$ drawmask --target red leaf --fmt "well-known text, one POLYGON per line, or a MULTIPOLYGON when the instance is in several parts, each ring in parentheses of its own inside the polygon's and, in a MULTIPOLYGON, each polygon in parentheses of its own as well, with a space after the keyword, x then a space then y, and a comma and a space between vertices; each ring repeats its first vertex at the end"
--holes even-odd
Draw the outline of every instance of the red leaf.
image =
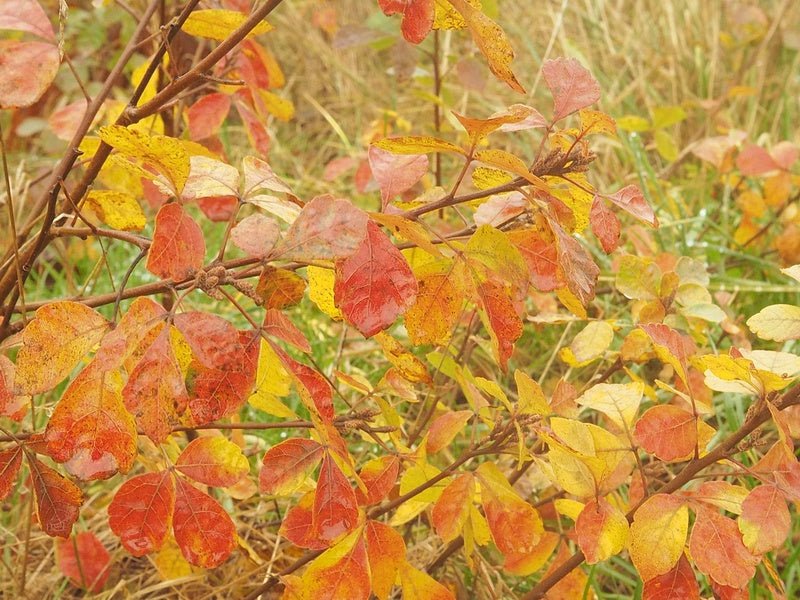
POLYGON ((37 511, 39 522, 45 533, 51 536, 68 537, 74 524, 78 517, 80 507, 83 501, 82 491, 68 479, 53 469, 47 466, 37 459, 29 456, 28 461, 37 507, 37 511))
POLYGON ((231 106, 230 96, 222 93, 211 93, 199 98, 187 111, 189 135, 191 140, 201 140, 212 136, 216 134, 227 116, 231 106))
POLYGON ((227 512, 211 497, 177 477, 173 522, 175 539, 183 555, 190 564, 206 568, 214 568, 225 562, 237 544, 236 528, 227 512))
POLYGON ((109 524, 112 531, 118 536, 125 549, 134 556, 142 556, 161 549, 167 537, 175 504, 175 487, 169 471, 161 471, 156 473, 148 473, 133 477, 123 483, 108 506, 109 524))
POLYGON ((56 41, 54 30, 45 12, 37 0, 5 0, 0 6, 0 29, 7 29, 28 32, 52 42, 56 41))
POLYGON ((777 170, 779 166, 766 150, 754 144, 746 144, 739 153, 736 159, 736 165, 743 175, 752 176, 756 176, 761 175, 770 171, 777 170))
POLYGON ((270 253, 280 236, 280 228, 276 220, 259 213, 255 213, 244 218, 230 231, 231 241, 239 248, 250 256, 263 257, 270 253))
POLYGON ((658 221, 651 206, 647 202, 639 188, 634 185, 629 185, 610 195, 603 196, 636 218, 653 227, 658 227, 658 221))
POLYGON ((185 412, 188 398, 182 371, 175 356, 169 337, 169 329, 165 328, 146 351, 129 376, 128 381, 122 391, 126 409, 135 416, 138 424, 144 432, 154 443, 159 444, 169 436, 173 427, 179 423, 179 417, 185 412))
POLYGON ((366 525, 364 533, 369 564, 372 591, 379 600, 387 600, 396 579, 400 566, 405 562, 406 552, 405 544, 401 535, 391 527, 371 519, 366 525))
POLYGON ((330 454, 326 454, 323 460, 314 500, 313 513, 313 521, 314 531, 320 539, 331 542, 352 531, 358 524, 359 514, 357 501, 353 489, 341 470, 331 458, 330 454))
POLYGON ((211 486, 224 487, 232 486, 244 477, 249 471, 249 464, 240 447, 221 436, 199 437, 190 442, 180 455, 175 465, 179 471, 198 482, 211 486))
POLYGON ((598 196, 595 196, 590 213, 590 219, 592 230, 595 235, 600 241, 604 251, 609 254, 615 250, 619 245, 620 231, 620 223, 615 214, 605 207, 603 203, 598 196))
POLYGON ((250 94, 244 90, 240 90, 237 94, 235 105, 240 116, 244 124, 246 133, 251 145, 262 157, 266 157, 269 153, 270 145, 270 137, 264 125, 250 107, 241 98, 250 98, 250 94))
POLYGON ((640 328, 646 332, 654 344, 654 348, 660 360, 669 364, 674 368, 681 380, 687 382, 688 362, 689 358, 697 352, 697 347, 691 338, 682 334, 666 325, 658 323, 640 325, 640 328))
POLYGON ((415 302, 417 295, 417 282, 405 258, 374 221, 368 221, 366 236, 355 253, 337 266, 334 289, 335 303, 342 311, 346 319, 357 327, 366 338, 388 327, 415 302))
POLYGON ((60 64, 58 47, 48 43, 25 41, 0 40, 0 109, 17 108, 30 106, 37 102, 49 87, 56 75, 60 64))
POLYGON ((94 593, 101 592, 109 575, 110 559, 110 554, 99 540, 92 532, 84 531, 71 538, 56 540, 56 562, 60 570, 76 586, 94 593))
POLYGON ((475 490, 474 478, 472 474, 468 473, 458 476, 445 487, 433 508, 431 516, 431 522, 437 534, 446 544, 460 535, 468 516, 475 490))
POLYGON ((554 100, 554 110, 553 123, 567 116, 598 101, 600 97, 600 87, 589 71, 584 68, 576 59, 559 58, 545 61, 542 67, 542 74, 554 100))
POLYGON ((22 450, 20 446, 16 446, 6 450, 0 451, 0 501, 4 500, 10 493, 17 479, 22 461, 22 450))
POLYGON ((424 154, 420 155, 398 155, 371 145, 368 151, 368 158, 371 171, 381 190, 382 207, 384 211, 392 198, 410 189, 427 173, 429 165, 428 156, 424 154))
POLYGON ((690 538, 689 547, 690 553, 698 569, 718 583, 736 588, 742 588, 751 580, 755 573, 755 568, 761 559, 752 555, 744 545, 736 522, 722 515, 715 510, 699 506, 696 511, 696 518, 690 538))
POLYGON ((697 434, 697 419, 693 414, 677 406, 671 405, 658 405, 652 407, 645 412, 635 424, 634 435, 636 442, 649 453, 666 462, 674 462, 687 460, 693 456, 698 441, 697 434))
POLYGON ((322 458, 323 447, 315 441, 308 439, 290 439, 270 448, 265 454, 259 478, 261 492, 268 494, 282 495, 294 492, 300 486, 322 458))
POLYGON ((134 418, 124 407, 122 396, 122 376, 116 371, 105 372, 96 363, 92 363, 68 386, 47 424, 45 435, 49 455, 58 462, 64 463, 69 472, 84 480, 105 479, 119 472, 126 472, 130 469, 137 454, 137 432, 134 418))
POLYGON ((181 332, 190 346, 194 355, 202 365, 209 368, 235 370, 239 370, 241 358, 244 350, 240 342, 238 332, 231 323, 221 317, 205 312, 194 311, 175 315, 174 324, 181 332))
POLYGON ((315 411, 325 422, 330 422, 334 419, 333 393, 330 384, 319 372, 293 359, 281 348, 276 345, 272 344, 272 348, 278 355, 284 365, 294 377, 298 384, 298 391, 303 402, 310 411, 315 411))
POLYGON ((218 197, 206 197, 197 199, 198 206, 205 216, 212 222, 228 222, 238 207, 239 202, 238 198, 231 196, 220 196, 218 197))
POLYGON ((359 487, 355 491, 359 505, 369 505, 378 503, 385 498, 396 484, 399 471, 399 460, 397 456, 382 456, 365 463, 358 475, 367 490, 366 495, 359 487))
POLYGON ((174 202, 163 205, 156 216, 154 233, 147 260, 147 269, 154 274, 165 279, 171 279, 178 281, 185 279, 202 267, 205 255, 205 243, 202 231, 189 214, 185 212, 180 204, 174 202))
POLYGON ((542 292, 552 291, 565 285, 558 268, 558 252, 552 234, 544 234, 534 228, 510 231, 509 238, 518 249, 525 260, 530 272, 531 284, 538 290, 542 292))
POLYGON ((320 539, 313 528, 313 518, 314 492, 309 492, 300 499, 298 503, 287 511, 280 528, 280 534, 297 547, 315 550, 320 550, 328 547, 329 543, 325 540, 320 539))
POLYGON ((337 199, 330 195, 317 196, 305 206, 280 243, 276 247, 276 255, 284 259, 304 261, 345 258, 358 250, 365 236, 368 219, 366 213, 356 207, 349 200, 337 199))
POLYGON ((423 41, 430 31, 433 25, 434 11, 434 0, 378 0, 378 4, 386 15, 403 14, 401 30, 405 39, 410 43, 417 44, 423 41))
POLYGON ((666 573, 655 577, 645 582, 641 600, 700 600, 700 592, 698 584, 691 566, 685 556, 681 556, 675 567, 666 573))

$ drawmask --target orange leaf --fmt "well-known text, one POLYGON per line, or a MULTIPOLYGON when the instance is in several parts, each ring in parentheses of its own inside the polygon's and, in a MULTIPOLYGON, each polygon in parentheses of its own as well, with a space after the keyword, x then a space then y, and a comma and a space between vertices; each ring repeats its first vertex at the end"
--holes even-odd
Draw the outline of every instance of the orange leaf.
POLYGON ((180 204, 174 202, 163 205, 156 216, 154 233, 147 260, 147 269, 152 273, 162 278, 180 281, 189 277, 202 267, 206 251, 204 236, 199 226, 180 204))
POLYGON ((400 568, 400 577, 404 600, 455 600, 453 593, 426 573, 416 569, 405 561, 400 568))
POLYGON ((46 534, 53 536, 68 537, 74 524, 78 517, 79 509, 83 501, 82 491, 68 479, 30 455, 28 461, 36 500, 39 523, 46 534))
POLYGON ((387 600, 397 577, 399 569, 405 560, 406 548, 402 536, 391 527, 377 521, 369 520, 366 525, 364 532, 370 571, 372 592, 380 600, 387 600))
POLYGON ((141 297, 134 300, 112 331, 108 332, 103 338, 100 347, 95 356, 95 362, 102 363, 105 368, 110 370, 125 365, 127 372, 132 371, 147 349, 155 339, 167 314, 163 307, 149 298, 141 297))
POLYGON ((459 318, 464 299, 462 287, 456 274, 455 263, 442 260, 441 264, 426 268, 425 273, 419 273, 417 301, 410 307, 405 316, 405 322, 413 345, 430 344, 444 344, 448 342, 454 326, 459 318))
POLYGON ((464 427, 474 413, 468 409, 461 411, 451 411, 437 417, 431 425, 428 434, 426 448, 428 453, 433 454, 449 445, 455 437, 464 427))
POLYGON ((369 505, 378 503, 385 498, 396 484, 399 470, 399 460, 397 456, 382 456, 366 462, 359 472, 359 476, 366 489, 366 493, 357 487, 355 491, 359 505, 369 505))
POLYGON ((14 384, 18 391, 27 394, 35 394, 48 391, 70 374, 74 367, 98 343, 111 325, 96 311, 77 302, 62 301, 49 304, 38 309, 33 319, 22 332, 22 347, 17 356, 17 366, 14 384))
POLYGON ((313 440, 299 438, 287 440, 269 449, 264 456, 263 465, 260 472, 260 488, 262 492, 275 495, 285 495, 296 491, 321 459, 323 450, 322 446, 313 440))
POLYGON ((313 527, 313 518, 314 492, 312 491, 301 497, 297 504, 288 510, 281 524, 280 534, 297 547, 315 550, 324 549, 330 546, 328 542, 319 538, 315 533, 313 527))
MULTIPOLYGON (((590 598, 594 597, 592 593, 586 594, 588 578, 582 569, 578 568, 572 570, 565 576, 558 581, 547 593, 547 600, 574 600, 585 597, 590 598)), ((570 553, 568 546, 565 544, 560 544, 555 558, 546 571, 544 577, 548 576, 561 565, 569 559, 570 553)))
POLYGON ((783 544, 787 537, 791 527, 791 517, 785 500, 778 488, 772 485, 759 485, 751 491, 742 504, 742 511, 738 524, 739 529, 742 534, 744 545, 755 555, 760 555, 778 548, 783 544))
POLYGON ((507 370, 507 362, 513 352, 515 342, 521 337, 523 330, 523 324, 508 293, 501 284, 492 280, 488 280, 478 284, 479 312, 481 318, 488 330, 493 343, 495 358, 503 371, 507 370))
POLYGON ((145 352, 135 367, 129 374, 128 380, 122 391, 126 409, 135 416, 138 424, 144 432, 154 443, 158 444, 166 440, 174 426, 179 423, 179 418, 185 411, 188 398, 183 375, 170 341, 170 329, 165 327, 145 352))
POLYGON ((176 477, 176 491, 173 521, 175 539, 188 563, 205 568, 215 568, 225 561, 236 546, 236 529, 229 515, 214 499, 180 479, 176 477))
POLYGON ((458 476, 445 488, 434 506, 431 517, 431 522, 436 532, 446 544, 460 535, 469 515, 469 511, 475 491, 474 475, 467 473, 458 476))
POLYGON ((367 233, 356 252, 337 265, 334 292, 335 302, 347 320, 358 328, 365 337, 369 337, 388 327, 415 302, 417 295, 417 282, 405 258, 371 219, 367 224, 367 233))
POLYGON ((756 565, 760 562, 760 558, 753 555, 744 545, 736 522, 711 509, 699 506, 696 511, 696 518, 692 531, 689 544, 689 550, 697 568, 718 583, 736 588, 742 588, 754 577, 756 565))
POLYGON ((108 551, 93 533, 86 531, 68 539, 56 539, 56 562, 61 572, 76 586, 94 593, 99 593, 103 588, 109 575, 110 555, 108 551))
POLYGON ((58 462, 64 463, 69 472, 84 480, 105 479, 119 472, 126 472, 130 469, 137 454, 137 432, 134 418, 124 407, 122 397, 122 376, 116 371, 104 371, 95 363, 90 363, 67 388, 49 420, 45 434, 49 455, 58 462))
POLYGON ((337 199, 330 195, 324 195, 315 198, 306 204, 284 237, 275 248, 274 255, 283 259, 305 261, 345 258, 357 251, 365 236, 368 218, 366 213, 354 206, 349 200, 337 199))
POLYGON ((619 245, 620 231, 620 223, 615 214, 606 207, 597 195, 595 196, 591 208, 589 217, 592 229, 592 231, 601 243, 604 251, 609 254, 615 250, 619 245))
POLYGON ((281 309, 297 304, 303 297, 306 286, 305 280, 292 271, 265 266, 259 279, 256 289, 256 293, 263 302, 263 306, 267 309, 281 309))
POLYGON ((198 482, 211 486, 228 487, 233 485, 244 477, 249 471, 249 464, 240 447, 221 436, 201 437, 190 442, 181 454, 175 464, 176 468, 184 474, 198 482))
POLYGON ((641 600, 700 600, 700 593, 699 586, 688 560, 682 555, 675 567, 666 573, 653 578, 645 582, 641 600))
POLYGON ((161 549, 167 537, 175 504, 175 486, 168 471, 153 472, 133 477, 124 482, 115 495, 108 507, 109 525, 112 531, 118 536, 125 549, 134 556, 142 556, 161 549))
POLYGON ((603 196, 636 218, 653 227, 658 227, 658 221, 651 206, 647 202, 639 188, 634 185, 630 185, 621 189, 614 194, 603 196))
POLYGON ((698 442, 697 419, 692 413, 674 405, 658 405, 652 407, 645 412, 635 424, 634 437, 637 443, 649 453, 653 454, 660 459, 667 462, 678 462, 689 459, 694 453, 698 442))
POLYGON ((660 360, 673 366, 677 374, 686 385, 687 381, 688 359, 697 352, 696 346, 690 338, 663 324, 646 324, 640 326, 648 335, 652 341, 656 352, 660 360))
POLYGON ((201 97, 190 106, 187 110, 188 129, 190 139, 195 141, 211 137, 218 132, 227 116, 231 106, 230 96, 222 93, 211 93, 201 97))
POLYGON ((584 507, 575 524, 578 543, 586 558, 587 564, 595 564, 621 552, 627 543, 629 533, 627 520, 620 511, 603 498, 589 500, 584 507))
POLYGON ((302 598, 309 600, 368 600, 370 593, 370 578, 366 547, 360 531, 355 531, 315 559, 309 566, 301 578, 300 587, 302 591, 302 598))

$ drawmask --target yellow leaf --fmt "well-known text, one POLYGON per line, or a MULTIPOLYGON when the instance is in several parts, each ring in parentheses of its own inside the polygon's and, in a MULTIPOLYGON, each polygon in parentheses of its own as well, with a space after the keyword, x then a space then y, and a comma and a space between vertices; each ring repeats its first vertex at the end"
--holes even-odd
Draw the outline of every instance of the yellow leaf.
POLYGON ((491 149, 478 152, 475 157, 479 161, 486 163, 512 173, 521 177, 542 191, 549 192, 550 188, 545 181, 536 176, 531 173, 522 159, 506 151, 497 149, 491 149))
POLYGON ((260 96, 266 110, 279 120, 286 122, 290 121, 295 116, 295 108, 291 100, 287 99, 265 90, 259 90, 260 96))
POLYGON ((566 516, 576 522, 578 518, 585 506, 585 503, 576 500, 563 498, 555 500, 554 505, 557 512, 562 515, 566 516))
POLYGON ((657 494, 647 499, 637 510, 630 528, 630 543, 629 550, 631 558, 642 578, 646 581, 671 570, 678 561, 683 553, 688 531, 689 519, 688 507, 682 499, 664 494, 657 494))
POLYGON ((598 411, 604 414, 622 429, 630 430, 634 421, 643 396, 644 386, 640 381, 626 384, 598 384, 592 387, 576 400, 578 404, 598 411))
POLYGON ((579 115, 581 126, 581 131, 584 136, 598 134, 603 134, 615 137, 617 128, 614 119, 601 111, 589 109, 580 109, 579 115))
POLYGON ((105 190, 94 190, 89 192, 86 202, 94 211, 99 219, 114 229, 126 231, 140 231, 146 226, 146 218, 136 198, 124 192, 105 190))
POLYGON ((99 132, 102 140, 128 157, 142 161, 154 167, 172 183, 174 193, 178 194, 182 191, 190 172, 190 163, 189 156, 181 140, 165 136, 149 136, 122 126, 112 125, 101 128, 99 132))
POLYGON ((616 120, 619 128, 629 132, 644 132, 650 130, 651 126, 649 120, 635 115, 625 115, 616 120))
POLYGON ((569 347, 562 348, 559 354, 562 360, 573 367, 582 367, 601 357, 612 343, 614 335, 613 327, 605 321, 592 321, 581 332, 576 335, 569 347))
POLYGON ((440 260, 435 262, 423 264, 421 268, 415 271, 419 284, 418 295, 415 304, 405 313, 405 323, 411 340, 414 345, 427 344, 442 345, 448 343, 454 328, 460 317, 465 297, 465 287, 458 266, 464 263, 447 260, 440 260))
MULTIPOLYGON (((182 31, 190 35, 212 39, 220 41, 225 40, 231 33, 237 29, 248 19, 248 15, 237 11, 218 9, 209 9, 207 10, 196 10, 192 12, 182 27, 182 31)), ((253 28, 246 36, 248 38, 268 32, 273 29, 269 23, 262 21, 253 28)))
POLYGON ((467 154, 464 149, 456 145, 441 139, 429 136, 401 136, 403 137, 386 138, 373 142, 372 146, 397 154, 407 155, 420 154, 425 154, 433 152, 452 152, 466 156, 467 154))
POLYGON ((659 129, 655 131, 654 138, 656 149, 661 156, 667 161, 672 162, 678 158, 679 154, 679 150, 672 136, 668 132, 659 129))
POLYGON ((381 331, 372 338, 380 344, 386 357, 398 370, 402 376, 412 382, 421 382, 430 383, 431 379, 424 364, 415 356, 408 351, 402 344, 385 332, 381 331))
MULTIPOLYGON (((447 0, 435 0, 433 30, 458 30, 466 28, 466 23, 463 18, 453 7, 447 0)), ((474 8, 479 9, 481 5, 479 0, 467 0, 474 8)))
MULTIPOLYGON (((418 223, 397 215, 382 213, 370 213, 371 218, 388 229, 394 235, 404 240, 412 243, 429 254, 435 257, 442 257, 441 252, 431 240, 430 236, 425 230, 423 226, 418 223)), ((416 265, 411 260, 408 261, 412 268, 416 265)))
POLYGON ((163 582, 184 577, 189 577, 192 573, 192 568, 184 556, 171 534, 162 547, 153 557, 153 561, 163 582))
POLYGON ((656 107, 652 110, 653 129, 658 129, 665 128, 683 121, 687 117, 686 113, 682 107, 676 105, 656 107))
POLYGON ((309 297, 323 313, 335 320, 340 320, 344 317, 341 312, 336 306, 334 300, 334 290, 335 274, 333 270, 314 266, 308 266, 307 273, 309 284, 309 297))
POLYGON ((472 172, 471 177, 473 185, 480 190, 486 190, 510 183, 514 179, 512 175, 503 170, 481 166, 477 166, 472 172))
MULTIPOLYGON (((430 504, 438 500, 446 486, 446 481, 440 481, 402 504, 395 513, 390 521, 390 525, 397 526, 406 523, 415 517, 430 504)), ((399 494, 403 495, 420 486, 439 474, 439 469, 421 460, 406 470, 400 480, 399 494)))
POLYGON ((575 173, 570 176, 571 182, 557 178, 546 178, 551 194, 563 202, 571 211, 575 221, 574 232, 581 233, 589 226, 589 216, 594 197, 593 188, 583 173, 575 173))
POLYGON ((520 93, 525 93, 524 87, 519 83, 511 69, 510 65, 515 55, 507 36, 501 28, 478 9, 474 7, 465 0, 448 0, 462 16, 473 37, 476 44, 486 58, 491 72, 507 84, 514 90, 520 93))
POLYGON ((591 499, 581 513, 576 522, 576 530, 578 542, 586 558, 588 564, 594 564, 604 561, 622 551, 628 542, 629 534, 628 522, 622 512, 604 499, 591 499))
POLYGON ((548 416, 552 411, 546 400, 540 385, 525 373, 517 369, 514 374, 518 395, 518 409, 520 414, 534 414, 542 416, 548 416))
POLYGON ((800 338, 800 307, 786 304, 777 304, 766 307, 745 322, 752 332, 762 339, 781 342, 800 338))
POLYGON ((289 395, 292 378, 281 362, 279 357, 268 342, 261 339, 255 389, 247 401, 254 407, 272 415, 283 418, 297 418, 296 413, 283 403, 280 399, 289 395))
POLYGON ((516 295, 523 296, 527 293, 529 281, 529 273, 527 265, 519 250, 512 243, 506 233, 495 228, 490 225, 481 225, 470 238, 465 249, 464 254, 479 281, 494 280, 500 280, 511 286, 516 295))

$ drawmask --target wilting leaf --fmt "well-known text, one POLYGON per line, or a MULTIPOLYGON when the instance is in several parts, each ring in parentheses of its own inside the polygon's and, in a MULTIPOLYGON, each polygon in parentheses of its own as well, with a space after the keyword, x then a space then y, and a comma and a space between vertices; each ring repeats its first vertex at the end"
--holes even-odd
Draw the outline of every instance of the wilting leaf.
POLYGON ((634 185, 629 185, 610 195, 603 196, 636 218, 654 227, 658 227, 658 221, 652 209, 644 197, 640 189, 634 185))
POLYGON ((740 588, 744 587, 755 574, 755 567, 760 561, 759 557, 754 556, 744 545, 736 522, 722 515, 715 510, 698 506, 689 545, 689 550, 697 568, 719 584, 740 588))
POLYGON ((434 0, 378 0, 379 5, 385 15, 402 14, 401 30, 404 38, 412 44, 418 44, 423 41, 430 31, 433 25, 434 13, 434 0))
POLYGON ((550 225, 556 239, 556 243, 559 268, 562 273, 569 289, 584 307, 594 298, 596 281, 599 275, 599 268, 585 249, 574 237, 568 234, 554 221, 550 221, 550 225))
POLYGON ((35 495, 39 523, 46 534, 52 536, 68 537, 78 517, 80 507, 83 501, 83 496, 81 490, 67 478, 30 455, 28 461, 33 488, 35 495))
POLYGON ((14 384, 18 391, 28 394, 35 394, 50 390, 70 373, 76 365, 100 340, 110 327, 109 323, 96 311, 76 302, 62 301, 48 304, 38 309, 33 319, 22 332, 22 347, 17 356, 17 366, 14 384))
MULTIPOLYGON (((182 31, 190 35, 221 41, 227 38, 247 20, 248 15, 237 11, 218 9, 207 9, 205 10, 194 10, 182 26, 182 31)), ((272 30, 272 26, 263 20, 255 26, 245 37, 248 38, 265 33, 272 30)))
POLYGON ((595 564, 605 560, 619 553, 627 544, 629 533, 628 523, 621 511, 613 506, 603 498, 598 499, 590 499, 581 512, 575 524, 578 544, 585 556, 588 564, 595 564))
POLYGON ((205 255, 205 240, 201 229, 191 216, 177 202, 163 205, 156 217, 154 234, 147 261, 147 269, 157 276, 178 281, 185 279, 202 267, 205 255))
POLYGON ((554 112, 553 121, 555 122, 569 115, 598 101, 600 97, 600 87, 589 71, 584 68, 577 60, 569 58, 559 58, 545 61, 542 67, 542 74, 554 100, 554 112))
POLYGON ((175 538, 184 556, 189 563, 205 568, 213 568, 223 563, 236 546, 236 528, 226 511, 212 498, 181 479, 176 477, 176 490, 173 520, 175 538))
POLYGON ((646 500, 637 510, 630 528, 630 544, 629 551, 632 560, 644 582, 663 574, 673 569, 682 555, 688 531, 688 522, 689 516, 688 507, 683 499, 665 494, 655 494, 646 500), (659 548, 656 553, 653 548, 659 548))
POLYGON ((405 258, 374 222, 368 221, 366 236, 355 253, 337 265, 334 293, 335 303, 341 310, 345 318, 359 329, 365 337, 369 337, 388 327, 415 302, 417 295, 417 282, 405 258))
POLYGON ((175 501, 175 488, 172 477, 167 470, 154 473, 148 473, 130 478, 122 484, 108 507, 109 525, 112 531, 119 537, 122 544, 128 552, 135 556, 142 556, 161 549, 166 539, 171 525, 175 501))
POLYGON ((284 259, 306 261, 345 258, 357 251, 366 234, 368 218, 366 214, 347 200, 335 198, 329 195, 315 197, 303 209, 275 250, 275 256, 284 259))
POLYGON ((134 418, 124 407, 122 396, 122 377, 118 372, 101 370, 96 363, 85 368, 66 390, 49 420, 45 434, 49 454, 55 461, 65 463, 68 471, 84 480, 108 478, 118 472, 126 472, 130 469, 137 454, 137 432, 134 418))
POLYGON ((94 593, 101 592, 109 575, 110 555, 108 551, 93 533, 85 531, 67 539, 57 539, 55 546, 56 562, 60 571, 76 586, 94 593))
POLYGON ((278 495, 290 495, 299 489, 306 479, 319 463, 323 455, 323 447, 313 440, 297 438, 284 441, 270 448, 265 454, 259 478, 261 491, 267 494, 278 495))
POLYGON ((696 353, 697 349, 692 339, 665 325, 658 323, 639 325, 648 335, 652 341, 657 355, 661 361, 671 365, 683 382, 687 382, 688 359, 696 353))
POLYGON ((762 339, 781 342, 800 338, 800 306, 781 304, 768 306, 747 320, 747 325, 753 333, 762 339))
POLYGON ((221 436, 198 438, 189 443, 179 457, 175 465, 179 471, 198 482, 211 486, 226 487, 232 486, 249 472, 249 464, 240 447, 221 436))
POLYGON ((738 524, 745 545, 752 554, 760 555, 778 548, 783 544, 787 537, 791 526, 791 517, 785 500, 778 488, 772 485, 759 485, 751 491, 742 504, 742 509, 738 524))
POLYGON ((0 40, 0 109, 20 108, 30 106, 37 102, 48 88, 56 76, 60 62, 59 51, 55 45, 47 43, 28 41, 0 40))

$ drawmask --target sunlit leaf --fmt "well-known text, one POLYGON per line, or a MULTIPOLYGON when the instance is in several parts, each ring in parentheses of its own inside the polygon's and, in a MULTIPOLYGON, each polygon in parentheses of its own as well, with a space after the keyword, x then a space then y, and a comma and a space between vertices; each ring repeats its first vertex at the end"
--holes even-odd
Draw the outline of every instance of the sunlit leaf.
POLYGON ((87 206, 94 210, 100 220, 114 229, 126 231, 140 231, 145 227, 147 220, 135 196, 122 192, 107 190, 92 190, 87 195, 86 202, 87 206))

